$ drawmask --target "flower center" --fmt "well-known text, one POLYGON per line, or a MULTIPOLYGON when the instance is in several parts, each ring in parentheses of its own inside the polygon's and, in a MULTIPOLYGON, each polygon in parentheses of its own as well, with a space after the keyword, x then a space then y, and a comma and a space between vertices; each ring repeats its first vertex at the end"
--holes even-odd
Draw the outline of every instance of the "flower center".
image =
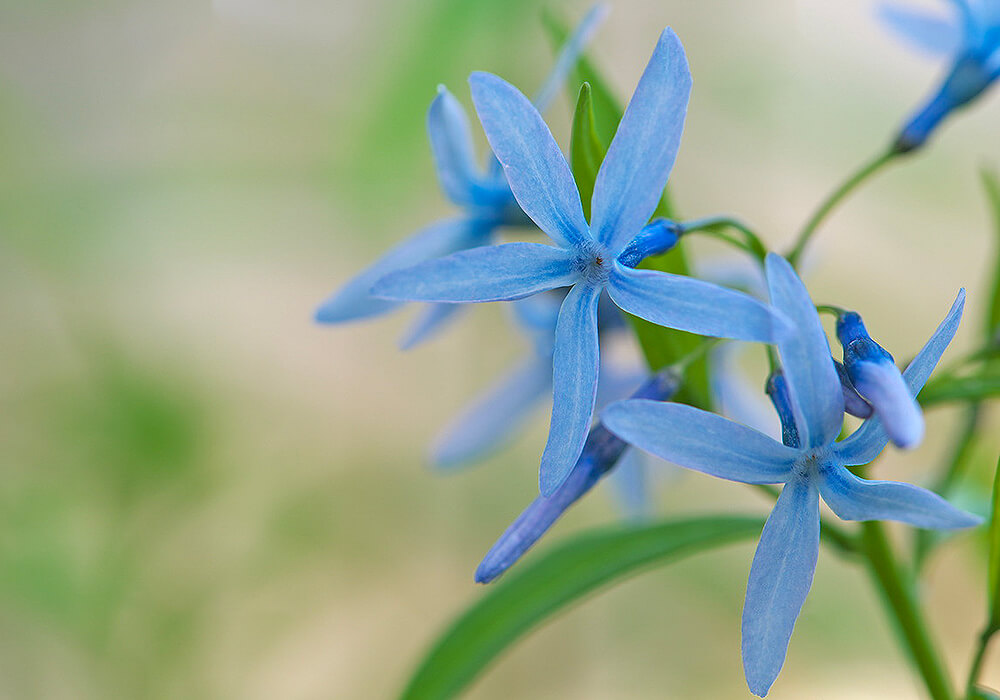
POLYGON ((607 262, 609 258, 602 246, 594 244, 581 250, 576 260, 576 266, 584 280, 595 285, 606 285, 610 271, 607 262))

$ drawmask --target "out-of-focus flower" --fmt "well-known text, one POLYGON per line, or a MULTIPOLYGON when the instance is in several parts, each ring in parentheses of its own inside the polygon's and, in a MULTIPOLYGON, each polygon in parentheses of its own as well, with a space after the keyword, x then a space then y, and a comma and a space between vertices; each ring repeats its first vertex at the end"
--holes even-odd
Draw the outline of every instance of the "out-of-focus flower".
POLYGON ((553 355, 553 406, 549 436, 541 461, 540 486, 542 496, 551 496, 571 472, 584 446, 593 413, 598 381, 599 353, 597 314, 598 300, 605 291, 621 309, 657 324, 701 334, 771 342, 776 320, 767 306, 749 296, 687 277, 629 267, 616 259, 637 239, 644 254, 658 253, 648 234, 662 234, 665 249, 676 242, 676 235, 656 221, 645 229, 663 191, 678 150, 692 81, 682 45, 671 29, 663 31, 596 177, 592 201, 592 220, 588 226, 571 169, 539 113, 521 92, 495 75, 475 72, 470 78, 474 102, 488 138, 521 207, 557 245, 521 242, 464 251, 385 276, 372 288, 373 295, 395 300, 462 303, 513 300, 558 287, 570 287, 558 317, 553 355))
MULTIPOLYGON (((387 273, 459 251, 492 243, 497 229, 506 226, 531 226, 531 220, 520 210, 501 169, 493 157, 484 171, 477 166, 468 118, 459 101, 442 84, 428 111, 427 126, 438 178, 445 195, 463 211, 459 216, 433 223, 394 248, 342 287, 319 306, 315 313, 316 321, 323 323, 341 323, 379 316, 400 306, 402 302, 376 298, 370 294, 371 286, 387 273)), ((598 3, 590 10, 563 47, 552 71, 536 98, 536 106, 541 112, 546 109, 576 63, 587 41, 607 14, 607 6, 598 3)), ((429 337, 452 319, 460 307, 452 304, 433 304, 417 320, 401 341, 403 349, 410 348, 429 337)))
POLYGON ((921 147, 939 124, 955 110, 971 102, 986 90, 1000 75, 1000 0, 949 0, 954 12, 951 18, 928 14, 922 11, 890 5, 882 6, 880 14, 886 24, 917 47, 935 54, 946 54, 952 56, 948 72, 938 88, 904 126, 896 141, 896 150, 906 152, 921 147))
MULTIPOLYGON (((819 496, 845 520, 894 520, 929 529, 950 529, 974 526, 980 519, 955 508, 934 493, 908 484, 860 479, 846 467, 867 464, 879 454, 890 439, 876 414, 844 441, 835 441, 843 425, 844 405, 842 389, 830 356, 829 344, 810 296, 788 262, 772 253, 766 263, 771 302, 792 322, 795 330, 778 341, 783 371, 771 378, 770 393, 782 423, 782 442, 716 415, 689 406, 643 400, 629 400, 610 405, 600 417, 608 429, 631 444, 677 464, 718 477, 749 484, 785 484, 762 533, 750 571, 742 622, 742 646, 745 674, 752 693, 765 696, 782 668, 793 627, 812 583, 820 537, 819 496)), ((963 289, 942 324, 902 374, 911 395, 917 395, 957 330, 964 304, 963 289)))

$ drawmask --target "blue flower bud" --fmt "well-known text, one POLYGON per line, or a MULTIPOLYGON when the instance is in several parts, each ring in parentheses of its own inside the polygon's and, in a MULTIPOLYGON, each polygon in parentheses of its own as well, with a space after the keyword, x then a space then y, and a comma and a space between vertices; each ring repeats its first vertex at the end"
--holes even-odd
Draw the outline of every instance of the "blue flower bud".
POLYGON ((854 312, 848 312, 838 317, 837 334, 843 348, 845 369, 855 389, 872 407, 892 442, 903 449, 917 446, 923 438, 924 422, 921 410, 906 384, 891 355, 871 339, 860 316, 854 312))
MULTIPOLYGON (((569 507, 592 488, 598 481, 615 467, 628 445, 599 423, 589 433, 581 456, 565 481, 548 497, 538 496, 508 528, 488 552, 475 572, 475 582, 488 583, 497 578, 515 563, 527 550, 531 548, 569 507)), ((679 387, 679 377, 668 369, 651 376, 631 397, 664 401, 672 397, 679 387)))
POLYGON ((845 367, 841 362, 834 360, 834 364, 841 384, 845 407, 845 411, 853 416, 865 419, 869 418, 873 413, 872 406, 858 393, 851 380, 845 367))
POLYGON ((647 257, 668 251, 677 244, 681 231, 680 225, 668 219, 658 218, 646 225, 628 244, 619 255, 617 259, 624 266, 634 268, 647 257))
POLYGON ((786 379, 782 371, 776 371, 768 378, 765 390, 769 397, 779 417, 781 423, 782 437, 783 444, 789 447, 800 447, 800 436, 796 425, 793 408, 786 379))

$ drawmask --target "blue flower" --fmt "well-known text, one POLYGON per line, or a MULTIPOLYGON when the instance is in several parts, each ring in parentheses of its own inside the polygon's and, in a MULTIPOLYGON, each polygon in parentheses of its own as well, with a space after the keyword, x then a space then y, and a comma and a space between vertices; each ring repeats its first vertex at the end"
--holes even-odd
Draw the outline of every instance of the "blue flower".
MULTIPOLYGON (((524 553, 528 551, 567 509, 594 486, 600 479, 611 471, 634 467, 625 463, 634 450, 628 450, 628 445, 600 424, 590 431, 583 451, 567 479, 549 496, 538 496, 507 529, 489 551, 475 571, 475 580, 479 583, 490 583, 514 564, 524 553)), ((666 370, 650 377, 632 396, 662 402, 670 399, 678 389, 679 379, 673 372, 666 370)))
MULTIPOLYGON (((844 357, 843 367, 855 391, 881 420, 882 425, 892 442, 898 447, 911 448, 919 445, 924 433, 923 414, 905 382, 891 355, 871 339, 859 314, 855 312, 846 312, 839 316, 837 323, 837 335, 843 347, 844 357)), ((845 387, 845 396, 850 396, 845 387)))
POLYGON ((938 89, 906 124, 897 139, 896 149, 901 152, 911 151, 923 145, 932 132, 951 112, 975 99, 1000 76, 1000 0, 951 0, 955 13, 950 20, 915 10, 892 6, 881 7, 881 17, 887 25, 920 48, 935 53, 944 53, 953 56, 950 69, 938 89))
MULTIPOLYGON (((401 302, 375 298, 370 294, 371 286, 387 273, 462 250, 490 244, 498 228, 505 226, 531 226, 531 222, 518 207, 498 163, 493 159, 484 171, 477 166, 468 118, 460 103, 443 85, 428 110, 427 127, 439 182, 446 196, 463 211, 460 216, 433 223, 394 248, 342 287, 319 306, 314 317, 320 323, 341 323, 379 316, 400 306, 401 302)), ((540 112, 546 109, 578 59, 587 41, 607 14, 608 6, 597 4, 589 11, 564 46, 551 73, 536 97, 535 103, 540 112)), ((411 348, 445 326, 461 307, 450 304, 433 304, 415 322, 400 343, 404 349, 411 348)))
MULTIPOLYGON (((765 696, 782 667, 791 633, 812 581, 819 545, 819 496, 844 520, 895 520, 923 528, 944 529, 971 527, 980 520, 959 510, 932 492, 904 483, 862 480, 846 467, 870 463, 884 448, 889 438, 877 414, 845 440, 835 441, 843 425, 844 406, 842 390, 831 358, 829 344, 809 295, 790 265, 780 256, 769 254, 766 263, 771 302, 793 322, 795 331, 778 340, 783 372, 771 378, 771 394, 783 425, 783 442, 716 415, 684 405, 635 400, 622 401, 605 408, 601 420, 608 429, 631 444, 677 464, 718 477, 749 484, 785 484, 765 527, 751 565, 742 622, 743 662, 748 685, 756 695, 765 696)), ((966 298, 962 290, 942 324, 902 374, 911 395, 917 395, 957 330, 966 298)))
MULTIPOLYGON (((658 324, 701 334, 771 342, 774 317, 767 306, 743 294, 686 277, 628 267, 616 259, 638 235, 647 254, 656 249, 641 235, 660 198, 678 149, 692 81, 683 49, 675 34, 668 28, 661 36, 596 177, 592 201, 592 220, 588 226, 570 167, 537 110, 518 90, 493 74, 475 73, 470 77, 473 97, 483 127, 520 206, 557 245, 522 242, 472 249, 387 275, 373 287, 372 294, 390 299, 460 303, 513 300, 558 287, 570 287, 557 321, 553 358, 553 405, 549 437, 540 463, 540 493, 551 496, 567 476, 583 450, 595 403, 599 362, 597 304, 604 290, 621 309, 658 324)), ((665 247, 676 240, 669 228, 655 222, 650 229, 663 233, 665 247)))

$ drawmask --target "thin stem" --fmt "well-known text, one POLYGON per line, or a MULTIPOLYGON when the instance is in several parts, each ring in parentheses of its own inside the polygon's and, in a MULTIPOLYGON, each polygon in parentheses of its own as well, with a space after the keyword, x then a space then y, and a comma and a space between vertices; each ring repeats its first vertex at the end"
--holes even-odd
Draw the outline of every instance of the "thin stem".
POLYGON ((973 700, 975 696, 976 687, 991 639, 1000 629, 994 626, 988 626, 979 636, 977 648, 969 673, 966 688, 966 695, 969 700, 973 700))
POLYGON ((881 154, 854 173, 837 188, 827 198, 816 210, 800 232, 792 249, 786 257, 793 266, 797 264, 805 248, 812 236, 820 225, 838 204, 857 187, 901 154, 897 149, 893 148, 881 154))
POLYGON ((767 250, 760 238, 753 230, 739 220, 729 216, 710 216, 686 221, 679 224, 682 235, 697 232, 705 232, 716 236, 754 256, 761 264, 767 256, 767 250), (715 229, 724 227, 732 228, 743 234, 745 241, 739 241, 723 234, 715 229))
POLYGON ((911 579, 905 576, 894 555, 881 522, 877 521, 862 522, 861 537, 862 549, 868 561, 870 570, 882 595, 883 601, 895 624, 899 638, 916 666, 930 695, 933 700, 954 700, 954 695, 949 678, 921 613, 911 579))

